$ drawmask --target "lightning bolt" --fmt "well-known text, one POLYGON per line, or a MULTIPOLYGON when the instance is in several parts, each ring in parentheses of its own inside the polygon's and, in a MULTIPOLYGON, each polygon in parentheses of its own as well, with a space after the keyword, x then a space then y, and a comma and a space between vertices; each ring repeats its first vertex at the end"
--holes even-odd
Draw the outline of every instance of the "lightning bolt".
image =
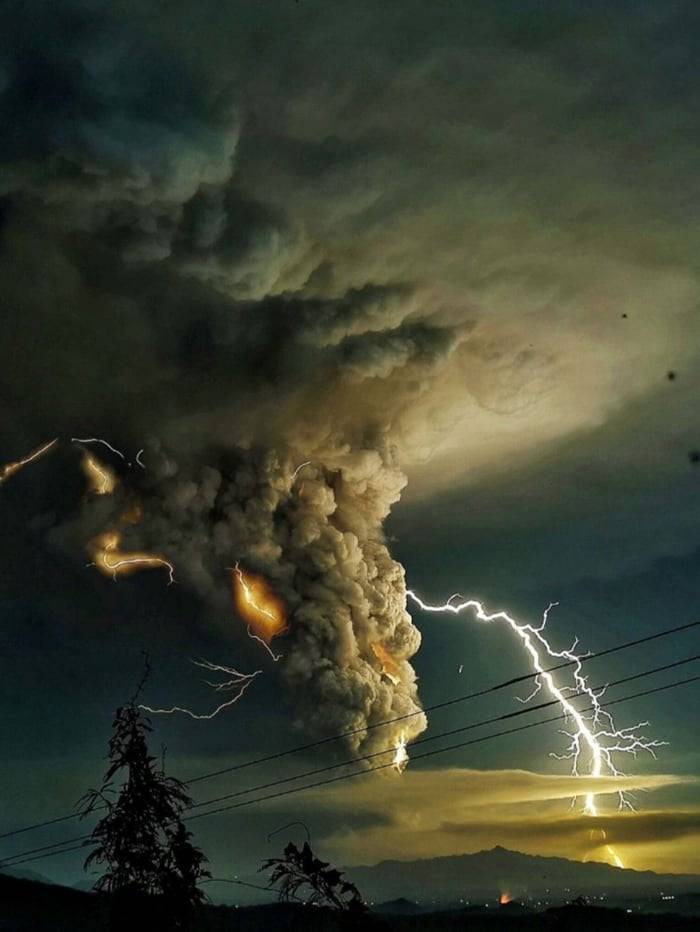
POLYGON ((43 456, 58 442, 58 438, 55 438, 33 451, 25 457, 17 461, 11 462, 6 464, 0 468, 0 485, 23 468, 43 456))
POLYGON ((74 443, 87 444, 100 443, 107 447, 112 452, 118 456, 123 460, 126 461, 124 454, 104 439, 95 437, 91 438, 80 438, 72 437, 70 441, 74 443))
POLYGON ((218 692, 235 691, 235 695, 215 708, 212 712, 199 714, 183 707, 175 706, 167 709, 161 708, 153 708, 142 704, 140 708, 152 714, 165 714, 169 715, 177 713, 185 714, 196 720, 211 720, 223 710, 238 702, 255 678, 263 672, 259 669, 250 674, 241 673, 235 669, 203 661, 192 661, 198 666, 209 671, 222 673, 227 675, 231 678, 218 683, 205 682, 218 692))
POLYGON ((278 662, 283 656, 282 654, 278 654, 274 652, 264 639, 252 632, 249 624, 247 627, 247 633, 250 638, 259 642, 264 648, 274 662, 278 662))
POLYGON ((401 732, 395 751, 394 757, 392 763, 395 769, 398 773, 402 773, 406 767, 409 761, 409 756, 406 749, 406 742, 405 733, 401 732))
MULTIPOLYGON (((236 574, 244 599, 253 610, 266 617, 277 626, 279 623, 279 616, 265 606, 260 604, 256 599, 252 589, 248 583, 237 561, 232 571, 236 574)), ((259 636, 252 631, 250 625, 247 625, 247 632, 249 637, 259 642, 266 650, 274 662, 278 662, 284 655, 275 653, 265 639, 259 636)))
POLYGON ((293 484, 300 473, 305 467, 311 465, 311 461, 306 461, 297 466, 292 475, 290 481, 290 485, 294 485, 293 484))
POLYGON ((112 494, 118 483, 118 481, 113 471, 107 467, 88 451, 84 451, 82 461, 82 469, 88 481, 89 491, 97 495, 107 495, 112 494))
MULTIPOLYGON (((103 438, 94 437, 84 438, 71 437, 71 442, 85 445, 98 443, 103 445, 108 448, 111 452, 118 456, 131 467, 132 463, 127 461, 127 458, 124 453, 103 438)), ((135 461, 143 470, 147 469, 141 458, 145 448, 140 448, 135 457, 135 461)))
MULTIPOLYGON (((573 731, 561 731, 569 740, 569 744, 563 753, 549 755, 559 760, 570 760, 573 776, 579 776, 580 764, 585 748, 589 762, 589 776, 599 779, 604 773, 614 776, 625 775, 616 767, 615 754, 628 754, 636 758, 639 751, 647 752, 656 759, 655 750, 668 742, 649 740, 637 732, 649 722, 642 722, 629 728, 617 728, 611 714, 600 706, 599 700, 606 688, 596 691, 590 687, 582 670, 581 655, 576 653, 578 638, 569 650, 555 651, 544 634, 550 612, 556 603, 550 604, 544 613, 541 624, 537 626, 519 623, 507 611, 487 612, 480 600, 466 599, 456 594, 441 605, 426 604, 413 590, 408 590, 407 595, 422 611, 433 613, 450 613, 457 615, 470 611, 478 621, 485 623, 505 623, 519 639, 530 659, 535 675, 535 687, 530 695, 521 701, 528 702, 544 688, 561 707, 568 721, 574 722, 573 731), (573 685, 560 686, 543 666, 543 657, 571 662, 573 685), (577 710, 566 696, 585 695, 590 701, 590 712, 585 714, 577 710)), ((590 792, 585 796, 584 813, 592 817, 598 816, 595 793, 590 792)), ((618 792, 618 808, 634 810, 628 794, 618 792)), ((605 845, 616 866, 623 867, 623 862, 612 846, 605 845)), ((577 797, 572 800, 572 807, 576 805, 577 797)))
POLYGON ((151 568, 160 566, 168 568, 169 586, 175 581, 175 569, 172 563, 158 554, 125 552, 118 549, 120 544, 121 536, 118 531, 109 531, 93 539, 90 544, 90 550, 94 559, 88 566, 95 566, 103 573, 109 575, 116 581, 119 575, 138 571, 139 568, 151 568))

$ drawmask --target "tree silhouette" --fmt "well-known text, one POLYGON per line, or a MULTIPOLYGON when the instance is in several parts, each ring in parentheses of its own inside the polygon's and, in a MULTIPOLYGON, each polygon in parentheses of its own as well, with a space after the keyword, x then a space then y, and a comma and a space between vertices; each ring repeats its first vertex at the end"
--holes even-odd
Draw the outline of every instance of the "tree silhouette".
POLYGON ((356 886, 352 882, 342 880, 342 873, 316 857, 307 841, 300 850, 292 841, 284 848, 284 857, 267 859, 263 864, 259 871, 270 871, 269 886, 278 885, 279 898, 284 901, 303 899, 306 903, 328 907, 335 910, 357 914, 365 912, 367 908, 356 886))
POLYGON ((132 700, 117 710, 113 724, 113 733, 109 743, 109 765, 99 789, 88 792, 81 801, 83 818, 99 808, 108 810, 92 831, 91 841, 95 846, 85 861, 85 869, 95 864, 104 865, 104 871, 94 888, 111 894, 111 928, 122 930, 136 918, 142 921, 148 916, 150 928, 178 929, 187 925, 193 908, 205 898, 197 886, 199 880, 209 876, 204 867, 205 857, 192 843, 182 821, 183 810, 191 804, 183 783, 165 774, 148 750, 147 738, 152 726, 132 700), (117 791, 114 785, 115 779, 121 781, 117 791))

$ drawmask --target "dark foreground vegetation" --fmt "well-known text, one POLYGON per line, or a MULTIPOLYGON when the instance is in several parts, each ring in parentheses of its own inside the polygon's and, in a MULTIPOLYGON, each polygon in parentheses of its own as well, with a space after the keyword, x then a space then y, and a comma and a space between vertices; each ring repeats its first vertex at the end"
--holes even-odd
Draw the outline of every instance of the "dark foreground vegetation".
MULTIPOLYGON (((191 932, 257 932, 262 929, 277 932, 366 932, 488 932, 635 932, 653 932, 657 930, 688 932, 698 929, 698 918, 690 916, 628 914, 624 911, 586 906, 566 906, 524 916, 514 916, 502 911, 493 910, 488 914, 457 910, 406 916, 367 913, 355 918, 348 914, 327 908, 288 903, 270 905, 240 908, 206 905, 198 906, 190 919, 191 932)), ((109 929, 110 913, 107 894, 90 893, 0 875, 0 931, 5 932, 104 932, 109 929)), ((157 902, 145 905, 139 928, 149 930, 158 912, 157 902)))

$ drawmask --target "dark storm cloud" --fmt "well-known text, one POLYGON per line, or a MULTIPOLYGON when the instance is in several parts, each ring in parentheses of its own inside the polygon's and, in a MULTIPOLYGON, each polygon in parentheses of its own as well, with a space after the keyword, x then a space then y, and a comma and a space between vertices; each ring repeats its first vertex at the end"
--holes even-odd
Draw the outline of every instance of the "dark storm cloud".
POLYGON ((200 183, 226 180, 237 136, 230 101, 212 100, 204 84, 171 56, 123 25, 105 3, 66 3, 49 6, 39 2, 16 2, 5 6, 2 44, 2 94, 1 98, 3 181, 4 192, 20 191, 66 210, 85 210, 86 222, 119 224, 118 207, 152 209, 152 217, 167 226, 167 210, 195 193, 200 183))

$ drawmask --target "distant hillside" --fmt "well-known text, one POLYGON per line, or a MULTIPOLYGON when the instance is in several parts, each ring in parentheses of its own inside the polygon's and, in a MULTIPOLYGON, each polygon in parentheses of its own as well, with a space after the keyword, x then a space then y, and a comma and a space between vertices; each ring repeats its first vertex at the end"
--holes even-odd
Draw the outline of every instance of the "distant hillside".
POLYGON ((541 896, 550 890, 565 899, 579 895, 641 895, 663 891, 670 893, 691 893, 700 891, 700 875, 663 875, 617 868, 605 863, 572 861, 564 858, 538 857, 496 847, 491 850, 465 855, 408 861, 384 861, 372 866, 347 868, 347 874, 357 885, 366 899, 377 902, 405 899, 422 902, 457 903, 460 899, 481 898, 496 900, 501 892, 508 892, 512 897, 541 896))
POLYGON ((67 887, 4 874, 0 874, 0 929, 9 932, 70 932, 79 932, 101 928, 103 912, 98 898, 67 887))
POLYGON ((20 868, 15 869, 11 868, 6 868, 1 872, 5 875, 16 878, 35 881, 39 883, 49 884, 53 884, 53 881, 52 881, 37 871, 27 870, 20 868))

